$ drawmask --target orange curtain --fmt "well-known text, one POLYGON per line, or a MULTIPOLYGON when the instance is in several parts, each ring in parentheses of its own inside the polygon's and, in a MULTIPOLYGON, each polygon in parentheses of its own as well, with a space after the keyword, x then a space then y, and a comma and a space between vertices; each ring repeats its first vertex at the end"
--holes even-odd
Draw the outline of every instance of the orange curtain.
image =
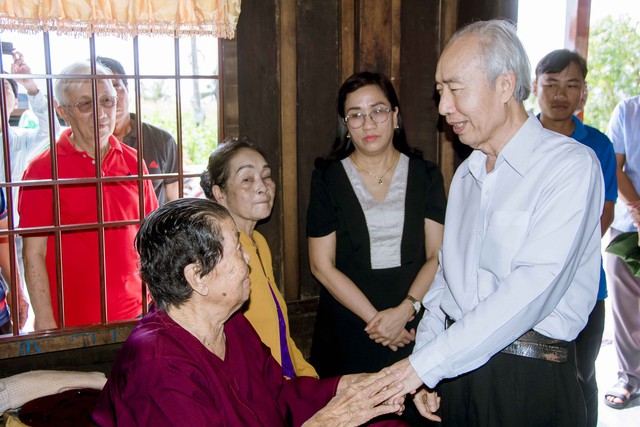
POLYGON ((0 31, 6 30, 32 33, 46 31, 78 35, 99 34, 127 36, 134 36, 139 34, 152 35, 170 35, 178 37, 182 35, 209 35, 221 38, 234 38, 242 0, 0 0, 0 31))

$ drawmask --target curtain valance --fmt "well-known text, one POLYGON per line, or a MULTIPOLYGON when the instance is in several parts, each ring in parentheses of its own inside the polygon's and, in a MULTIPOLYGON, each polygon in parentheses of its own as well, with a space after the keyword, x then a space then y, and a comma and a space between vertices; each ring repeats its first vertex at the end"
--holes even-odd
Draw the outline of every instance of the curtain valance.
POLYGON ((0 30, 32 33, 46 31, 86 36, 90 33, 122 36, 149 35, 209 35, 221 38, 234 38, 242 0, 0 0, 0 30))

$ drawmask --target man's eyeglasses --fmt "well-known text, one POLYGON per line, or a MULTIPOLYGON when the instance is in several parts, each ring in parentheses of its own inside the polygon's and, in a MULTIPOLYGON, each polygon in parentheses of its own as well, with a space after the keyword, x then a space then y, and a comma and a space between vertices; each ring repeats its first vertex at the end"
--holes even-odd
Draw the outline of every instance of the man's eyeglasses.
POLYGON ((383 123, 387 121, 389 117, 390 109, 386 107, 377 107, 368 114, 364 114, 359 112, 350 114, 345 117, 344 120, 348 127, 353 129, 357 129, 363 126, 365 122, 367 115, 374 123, 379 124, 383 123))
MULTIPOLYGON (((63 107, 70 108, 77 108, 79 112, 84 113, 93 112, 93 100, 86 100, 88 101, 84 101, 71 105, 66 105, 63 107)), ((108 97, 99 98, 98 105, 104 109, 108 109, 112 108, 116 105, 117 101, 117 96, 112 96, 108 97)))

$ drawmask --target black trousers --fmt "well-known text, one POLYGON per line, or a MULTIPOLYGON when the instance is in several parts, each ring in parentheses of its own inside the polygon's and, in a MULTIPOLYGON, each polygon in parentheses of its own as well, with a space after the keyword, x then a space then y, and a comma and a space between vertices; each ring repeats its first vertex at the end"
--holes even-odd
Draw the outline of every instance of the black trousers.
POLYGON ((605 317, 605 301, 597 301, 589 317, 587 324, 576 339, 576 363, 578 380, 582 390, 585 402, 587 414, 587 427, 596 427, 598 418, 598 389, 596 379, 596 368, 595 363, 599 353, 604 329, 605 317))
POLYGON ((573 342, 567 344, 569 352, 567 363, 558 363, 501 353, 497 353, 482 367, 454 379, 444 381, 437 387, 441 397, 441 408, 442 426, 531 427, 547 427, 558 426, 583 427, 586 421, 586 412, 582 393, 577 378, 575 360, 575 346, 573 342))

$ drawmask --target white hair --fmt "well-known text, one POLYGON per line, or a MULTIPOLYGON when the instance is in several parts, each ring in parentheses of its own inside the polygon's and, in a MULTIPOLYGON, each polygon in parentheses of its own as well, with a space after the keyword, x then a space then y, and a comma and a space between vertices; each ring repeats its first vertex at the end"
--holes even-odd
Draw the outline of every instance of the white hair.
MULTIPOLYGON (((95 74, 91 74, 91 65, 89 61, 80 61, 71 64, 64 68, 60 73, 61 77, 56 80, 54 88, 54 94, 59 104, 63 106, 69 104, 71 97, 74 92, 78 91, 81 85, 93 81, 92 76, 101 75, 113 75, 110 69, 98 63, 96 65, 95 74), (63 77, 66 75, 87 75, 87 78, 67 77, 63 77)), ((116 91, 113 87, 111 79, 99 79, 108 83, 108 87, 111 95, 116 96, 116 91)))

